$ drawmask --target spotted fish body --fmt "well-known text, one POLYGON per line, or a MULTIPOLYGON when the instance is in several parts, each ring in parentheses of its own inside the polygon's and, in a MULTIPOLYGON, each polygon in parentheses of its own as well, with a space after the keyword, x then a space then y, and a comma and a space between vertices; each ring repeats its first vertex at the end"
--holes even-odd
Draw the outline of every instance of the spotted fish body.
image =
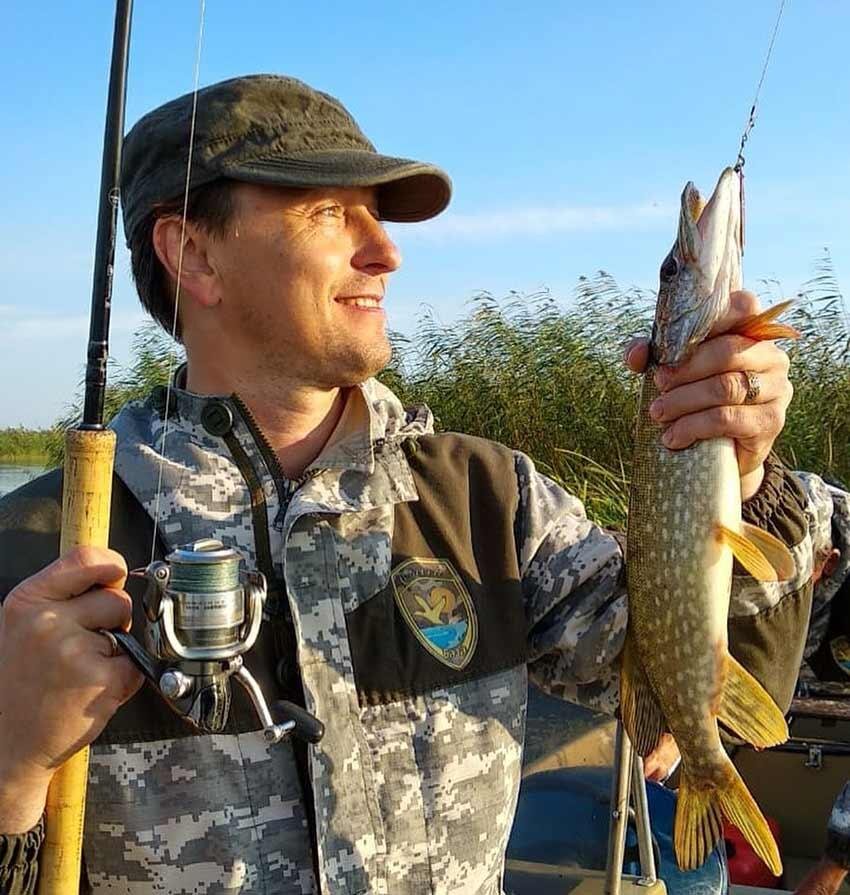
MULTIPOLYGON (((740 193, 737 174, 726 168, 709 203, 705 206, 691 183, 684 189, 677 242, 663 264, 649 366, 643 380, 634 451, 627 540, 627 570, 630 614, 621 678, 621 712, 626 729, 640 755, 651 753, 665 729, 673 734, 683 758, 674 840, 678 861, 683 870, 701 865, 720 837, 723 814, 736 823, 764 861, 779 875, 782 869, 776 845, 760 812, 721 745, 718 718, 745 739, 762 748, 782 741, 788 736, 784 718, 763 688, 728 654, 727 625, 734 555, 760 578, 786 577, 794 569, 790 554, 779 541, 742 523, 740 482, 734 442, 724 437, 701 441, 684 450, 670 451, 661 444, 662 428, 651 419, 648 407, 659 394, 653 378, 658 363, 675 364, 687 359, 728 309, 730 292, 741 287, 740 193)), ((775 312, 767 311, 738 331, 757 338, 776 337, 781 327, 767 324, 775 312)))
POLYGON ((676 453, 661 446, 658 426, 650 421, 648 407, 658 394, 649 373, 642 392, 630 505, 628 545, 628 580, 630 599, 630 623, 648 677, 687 766, 709 778, 722 779, 728 760, 721 744, 714 711, 722 673, 720 647, 725 645, 733 560, 733 553, 713 535, 716 520, 736 531, 741 522, 741 501, 738 469, 734 446, 730 439, 705 440, 676 453))

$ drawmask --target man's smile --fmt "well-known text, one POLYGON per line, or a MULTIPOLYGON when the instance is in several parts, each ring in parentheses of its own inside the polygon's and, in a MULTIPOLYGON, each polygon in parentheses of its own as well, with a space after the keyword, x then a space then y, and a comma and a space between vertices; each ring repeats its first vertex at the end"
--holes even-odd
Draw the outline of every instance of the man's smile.
POLYGON ((355 295, 353 296, 337 296, 334 300, 338 303, 350 308, 358 310, 376 312, 383 312, 381 305, 383 299, 383 295, 355 295))

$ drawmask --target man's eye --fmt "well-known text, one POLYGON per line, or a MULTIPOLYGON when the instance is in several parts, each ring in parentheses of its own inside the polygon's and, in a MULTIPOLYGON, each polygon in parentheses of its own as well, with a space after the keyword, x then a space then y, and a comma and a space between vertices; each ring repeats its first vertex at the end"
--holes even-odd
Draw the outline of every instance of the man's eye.
POLYGON ((344 216, 344 208, 340 205, 331 205, 322 207, 318 210, 318 214, 323 217, 340 218, 344 216))

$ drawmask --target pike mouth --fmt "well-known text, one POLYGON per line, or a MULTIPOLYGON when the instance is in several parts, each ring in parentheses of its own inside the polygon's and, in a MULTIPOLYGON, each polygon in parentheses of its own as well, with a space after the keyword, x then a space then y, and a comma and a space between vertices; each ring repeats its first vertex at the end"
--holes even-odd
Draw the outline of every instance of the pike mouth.
POLYGON ((741 200, 738 174, 731 168, 725 168, 708 202, 704 201, 692 183, 687 184, 682 194, 677 236, 672 250, 662 265, 653 339, 653 357, 663 364, 678 364, 687 359, 701 342, 706 339, 713 325, 727 310, 730 293, 741 287, 741 200))

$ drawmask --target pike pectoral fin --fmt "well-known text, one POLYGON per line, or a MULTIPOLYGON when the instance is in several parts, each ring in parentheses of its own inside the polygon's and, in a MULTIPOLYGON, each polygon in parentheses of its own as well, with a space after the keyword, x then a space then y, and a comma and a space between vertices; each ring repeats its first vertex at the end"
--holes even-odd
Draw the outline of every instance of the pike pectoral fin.
POLYGON ((727 673, 717 713, 717 718, 737 735, 757 748, 766 748, 784 742, 788 737, 787 723, 782 713, 760 683, 734 658, 729 654, 725 657, 727 673))
POLYGON ((793 327, 789 325, 775 322, 777 317, 793 304, 792 299, 778 304, 759 313, 745 318, 730 329, 728 333, 743 335, 757 341, 771 340, 784 338, 793 339, 799 338, 800 333, 793 327))
POLYGON ((779 539, 767 532, 746 522, 742 522, 742 531, 749 541, 755 545, 774 569, 779 580, 783 581, 791 579, 795 575, 796 565, 793 557, 787 546, 779 539))
POLYGON ((684 870, 694 869, 703 863, 720 838, 720 811, 739 828, 753 849, 777 877, 782 875, 782 864, 773 835, 758 807, 733 765, 729 761, 727 781, 723 787, 700 786, 691 781, 684 772, 678 794, 674 833, 674 846, 679 867, 684 870))
POLYGON ((735 557, 754 578, 759 581, 777 581, 779 577, 770 562, 761 551, 745 534, 737 532, 717 522, 714 530, 719 540, 731 549, 735 557))
POLYGON ((736 532, 719 523, 714 527, 719 540, 729 546, 735 557, 756 580, 763 581, 787 580, 793 577, 796 567, 793 557, 784 543, 774 536, 746 522, 741 522, 741 532, 736 532))
POLYGON ((634 747, 641 756, 645 757, 656 747, 666 728, 661 709, 654 694, 633 642, 632 636, 629 632, 626 637, 621 663, 620 692, 620 710, 624 726, 634 747))

